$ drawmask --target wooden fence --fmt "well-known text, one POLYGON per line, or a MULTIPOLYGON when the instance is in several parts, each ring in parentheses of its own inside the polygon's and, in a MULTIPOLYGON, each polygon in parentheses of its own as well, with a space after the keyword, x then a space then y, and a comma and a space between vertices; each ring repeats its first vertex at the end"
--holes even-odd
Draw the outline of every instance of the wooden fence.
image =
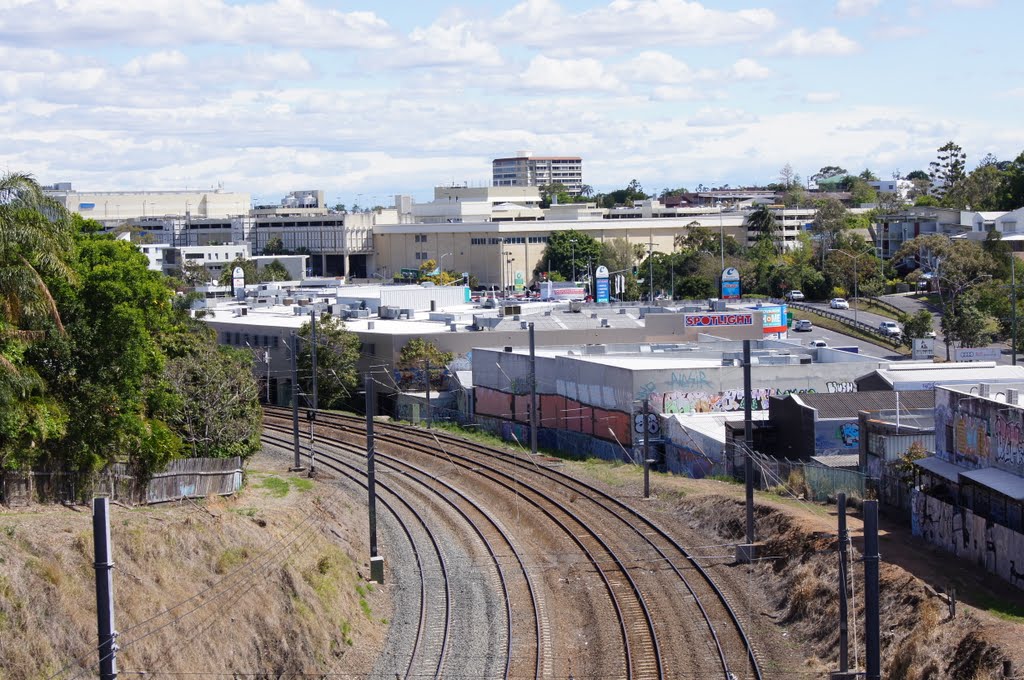
POLYGON ((231 495, 241 487, 243 471, 240 457, 226 458, 197 458, 176 460, 154 475, 144 484, 129 472, 125 464, 115 464, 95 473, 81 473, 54 471, 0 472, 0 503, 10 507, 23 506, 33 503, 83 503, 96 496, 104 496, 126 504, 148 504, 214 495, 231 495))

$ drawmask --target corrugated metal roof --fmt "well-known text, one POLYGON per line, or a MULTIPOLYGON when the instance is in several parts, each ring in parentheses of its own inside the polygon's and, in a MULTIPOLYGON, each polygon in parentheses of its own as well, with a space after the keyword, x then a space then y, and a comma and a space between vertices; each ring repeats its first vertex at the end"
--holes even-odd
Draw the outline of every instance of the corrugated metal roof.
POLYGON ((961 477, 987 487, 1014 500, 1024 500, 1024 478, 1009 472, 992 467, 975 470, 967 470, 959 472, 961 477))
MULTIPOLYGON (((772 397, 772 399, 785 399, 795 397, 807 406, 818 410, 818 419, 849 418, 855 417, 861 411, 874 411, 895 409, 897 405, 896 392, 888 391, 869 391, 867 392, 830 393, 803 393, 781 397, 772 397)), ((904 409, 934 408, 934 393, 930 390, 899 392, 899 408, 904 409)))
POLYGON ((838 455, 832 455, 812 456, 811 459, 815 463, 828 468, 859 468, 859 454, 840 454, 838 455))
POLYGON ((930 456, 913 461, 913 464, 929 472, 937 475, 955 483, 959 481, 959 474, 965 469, 934 456, 930 456))
POLYGON ((890 385, 896 386, 907 383, 945 385, 990 382, 995 383, 1024 382, 1024 366, 993 365, 983 362, 965 363, 958 364, 930 365, 920 368, 895 366, 891 369, 878 369, 874 372, 890 385))

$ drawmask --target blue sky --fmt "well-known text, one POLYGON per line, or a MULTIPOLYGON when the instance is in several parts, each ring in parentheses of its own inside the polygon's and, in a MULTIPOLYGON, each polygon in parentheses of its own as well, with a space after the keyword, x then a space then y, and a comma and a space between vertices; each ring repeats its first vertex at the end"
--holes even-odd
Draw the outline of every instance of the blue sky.
POLYGON ((826 164, 873 171, 881 177, 926 167, 938 147, 952 138, 965 148, 971 168, 988 152, 1009 160, 1024 151, 1024 67, 1014 55, 1024 17, 1024 4, 1015 0, 805 0, 690 2, 679 0, 524 0, 520 2, 320 2, 316 0, 0 0, 0 170, 32 173, 43 182, 71 181, 82 190, 223 188, 250 192, 259 202, 275 202, 291 189, 323 188, 330 202, 388 204, 397 192, 428 198, 434 185, 451 182, 488 183, 491 159, 525 149, 539 155, 570 154, 584 157, 584 180, 598 190, 615 190, 635 178, 646 188, 773 182, 787 161, 805 178, 826 164))

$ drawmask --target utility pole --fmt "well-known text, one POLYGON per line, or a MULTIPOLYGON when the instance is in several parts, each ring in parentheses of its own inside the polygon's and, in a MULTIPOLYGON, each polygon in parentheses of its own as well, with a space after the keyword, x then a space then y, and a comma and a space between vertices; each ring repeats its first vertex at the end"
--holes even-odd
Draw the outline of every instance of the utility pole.
POLYGON ((109 514, 109 498, 93 498, 94 567, 96 574, 96 588, 99 666, 100 680, 115 680, 117 676, 116 657, 118 647, 115 641, 117 636, 115 628, 113 585, 109 514))
POLYGON ((528 324, 529 342, 530 364, 531 401, 530 402, 530 439, 531 453, 535 455, 538 453, 538 417, 536 363, 535 329, 533 321, 528 324))
POLYGON ((267 404, 270 405, 271 401, 271 388, 270 384, 271 378, 270 364, 269 353, 269 349, 265 349, 264 354, 264 360, 266 364, 267 368, 266 387, 266 396, 267 404))
POLYGON ((383 558, 378 555, 376 509, 374 424, 373 417, 375 409, 375 385, 371 374, 367 373, 365 380, 366 439, 369 534, 371 579, 383 584, 384 580, 383 558))
POLYGON ((317 375, 318 371, 317 348, 316 321, 316 310, 311 310, 310 315, 311 344, 312 386, 312 399, 311 410, 308 415, 310 426, 310 443, 309 450, 310 464, 308 473, 311 478, 315 473, 315 423, 318 406, 318 388, 317 375))
POLYGON ((848 554, 848 535, 846 519, 846 493, 839 493, 837 498, 838 514, 838 546, 839 568, 839 669, 842 674, 849 671, 848 662, 849 653, 848 644, 848 581, 847 576, 848 554))
POLYGON ((430 391, 431 391, 431 371, 429 358, 425 362, 426 403, 426 425, 429 430, 432 424, 432 415, 430 391))
POLYGON ((644 457, 643 469, 644 477, 644 499, 650 498, 649 468, 651 459, 650 452, 650 435, 651 435, 649 423, 649 398, 643 399, 643 405, 644 457))
POLYGON ((1012 345, 1011 349, 1012 363, 1015 367, 1017 363, 1017 295, 1015 273, 1015 266, 1016 256, 1012 251, 1011 254, 1012 305, 1012 345))
POLYGON ((653 256, 654 252, 653 245, 653 231, 651 231, 649 235, 649 258, 650 296, 650 304, 654 306, 654 288, 653 265, 653 256))
POLYGON ((863 501, 864 531, 864 545, 865 617, 866 680, 881 680, 880 645, 880 618, 879 563, 880 559, 878 537, 878 500, 863 501))
POLYGON ((756 557, 754 521, 754 495, 753 480, 754 476, 752 427, 751 351, 750 340, 743 340, 744 413, 744 444, 742 448, 744 453, 745 498, 746 512, 746 544, 737 546, 736 553, 736 560, 740 563, 752 563, 756 557))
POLYGON ((293 472, 303 471, 300 459, 299 411, 299 388, 297 362, 297 357, 299 345, 299 339, 296 332, 292 331, 290 335, 291 342, 290 349, 290 355, 292 379, 292 388, 291 392, 293 431, 293 442, 294 456, 293 467, 289 470, 293 472))

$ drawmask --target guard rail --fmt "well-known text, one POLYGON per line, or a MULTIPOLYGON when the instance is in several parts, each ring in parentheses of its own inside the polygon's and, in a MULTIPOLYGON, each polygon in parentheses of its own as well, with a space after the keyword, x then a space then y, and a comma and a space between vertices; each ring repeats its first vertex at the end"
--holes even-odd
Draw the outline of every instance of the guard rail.
POLYGON ((813 313, 828 319, 834 320, 880 340, 887 345, 891 345, 895 348, 900 346, 902 342, 894 342, 892 338, 881 333, 877 328, 870 325, 833 312, 830 310, 818 308, 805 303, 797 302, 788 302, 787 304, 790 308, 797 309, 813 313))

